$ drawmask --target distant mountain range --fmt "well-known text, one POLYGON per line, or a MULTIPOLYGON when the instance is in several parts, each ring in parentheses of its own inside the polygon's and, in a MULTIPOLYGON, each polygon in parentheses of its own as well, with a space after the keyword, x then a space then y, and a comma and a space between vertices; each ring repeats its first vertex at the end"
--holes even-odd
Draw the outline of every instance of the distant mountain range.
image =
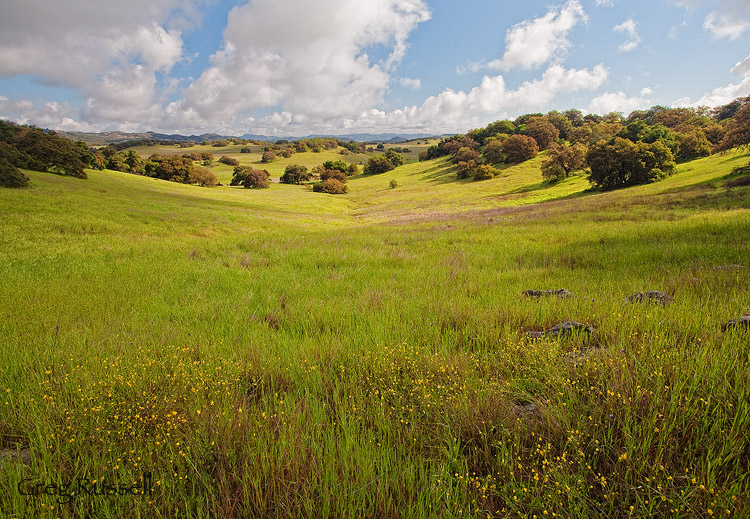
MULTIPOLYGON (((211 133, 187 136, 176 134, 165 134, 152 132, 130 133, 115 131, 98 133, 78 132, 56 131, 60 135, 75 140, 81 140, 90 145, 103 145, 125 141, 136 140, 166 140, 182 142, 199 142, 232 138, 238 136, 228 136, 211 133)), ((429 134, 403 134, 391 133, 375 134, 362 133, 358 134, 332 135, 319 134, 296 137, 288 136, 284 137, 253 134, 245 134, 238 138, 270 142, 275 142, 281 140, 291 141, 308 138, 320 138, 327 137, 339 139, 345 141, 389 143, 397 144, 416 139, 423 139, 436 136, 429 134)))

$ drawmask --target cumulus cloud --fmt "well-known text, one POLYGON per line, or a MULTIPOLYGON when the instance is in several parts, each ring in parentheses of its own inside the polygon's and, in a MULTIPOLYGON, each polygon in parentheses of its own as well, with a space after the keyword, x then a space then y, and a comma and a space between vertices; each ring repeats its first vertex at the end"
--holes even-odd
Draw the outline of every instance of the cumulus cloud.
POLYGON ((744 61, 739 62, 731 69, 731 73, 736 76, 741 77, 745 77, 750 76, 750 56, 749 56, 743 60, 744 61))
POLYGON ((701 98, 694 102, 689 98, 680 99, 672 103, 676 106, 687 106, 691 107, 706 106, 713 107, 727 104, 736 98, 750 95, 750 75, 738 83, 725 86, 719 87, 708 93, 704 94, 701 98))
POLYGON ((732 40, 739 38, 746 30, 750 29, 750 4, 745 0, 719 0, 717 7, 715 10, 708 14, 703 25, 704 29, 712 33, 715 38, 728 38, 732 40))
POLYGON ((628 114, 634 110, 647 108, 651 105, 651 101, 645 98, 636 96, 632 97, 628 97, 623 91, 605 93, 594 98, 589 105, 589 111, 593 113, 602 114, 606 114, 612 112, 619 112, 624 114, 628 114))
POLYGON ((140 116, 156 102, 158 75, 166 75, 182 57, 183 47, 181 30, 199 22, 197 6, 208 0, 167 0, 156 2, 145 0, 131 0, 127 2, 106 2, 93 8, 86 0, 69 0, 63 6, 54 6, 43 0, 26 0, 22 2, 11 2, 3 8, 3 15, 0 19, 0 77, 28 75, 47 85, 72 87, 78 91, 87 105, 87 116, 99 120, 120 120, 121 115, 126 114, 132 119, 140 116), (119 112, 113 116, 106 112, 115 104, 119 112))
POLYGON ((403 77, 400 79, 400 83, 403 87, 415 90, 419 90, 421 87, 421 80, 417 78, 418 79, 414 79, 403 77))
POLYGON ((250 3, 231 9, 224 35, 224 47, 212 57, 212 65, 184 91, 184 109, 192 111, 209 122, 226 120, 235 113, 266 107, 280 106, 286 111, 324 119, 340 117, 370 108, 381 101, 391 78, 390 74, 403 57, 407 49, 407 38, 417 25, 431 16, 423 0, 327 0, 316 2, 301 0, 256 0, 250 3), (387 49, 387 56, 379 60, 370 59, 370 48, 387 49))
POLYGON ((628 39, 617 48, 624 53, 635 49, 642 40, 637 31, 638 23, 631 18, 616 26, 612 29, 616 32, 624 34, 628 39))
MULTIPOLYGON (((566 69, 559 65, 550 66, 539 79, 525 82, 516 89, 508 89, 503 76, 485 76, 479 85, 467 92, 448 89, 427 99, 419 106, 411 106, 388 112, 372 108, 364 111, 335 125, 319 121, 314 132, 355 132, 364 131, 373 132, 394 130, 414 132, 424 131, 437 132, 451 132, 464 131, 468 128, 482 126, 494 120, 519 114, 526 110, 542 109, 559 94, 598 89, 608 76, 608 70, 601 64, 590 69, 566 69)), ((264 134, 294 134, 310 126, 299 126, 292 118, 292 113, 275 113, 256 122, 254 127, 264 134)))
POLYGON ((503 57, 488 64, 489 68, 497 70, 507 70, 518 67, 529 70, 540 66, 552 60, 564 56, 571 46, 568 34, 578 23, 587 21, 587 16, 578 0, 570 0, 562 6, 553 7, 542 17, 524 21, 512 27, 506 34, 506 48, 503 57))
POLYGON ((616 1, 617 0, 596 0, 596 5, 599 6, 605 6, 610 7, 614 5, 616 1))

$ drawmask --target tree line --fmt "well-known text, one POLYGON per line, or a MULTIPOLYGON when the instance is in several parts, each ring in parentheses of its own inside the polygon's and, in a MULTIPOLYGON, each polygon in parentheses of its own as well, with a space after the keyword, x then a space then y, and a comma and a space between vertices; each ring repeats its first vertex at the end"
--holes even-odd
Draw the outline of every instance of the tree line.
POLYGON ((647 110, 635 110, 626 117, 614 112, 603 116, 583 113, 575 109, 559 112, 525 114, 513 120, 496 121, 486 127, 445 138, 420 154, 420 161, 449 155, 457 166, 457 177, 481 180, 491 178, 497 174, 500 165, 520 163, 533 158, 541 151, 548 150, 547 157, 541 167, 544 178, 551 181, 562 180, 574 172, 588 168, 588 179, 594 186, 609 189, 650 182, 663 178, 674 171, 676 163, 689 161, 738 146, 750 144, 750 97, 743 97, 714 109, 653 107, 647 110))

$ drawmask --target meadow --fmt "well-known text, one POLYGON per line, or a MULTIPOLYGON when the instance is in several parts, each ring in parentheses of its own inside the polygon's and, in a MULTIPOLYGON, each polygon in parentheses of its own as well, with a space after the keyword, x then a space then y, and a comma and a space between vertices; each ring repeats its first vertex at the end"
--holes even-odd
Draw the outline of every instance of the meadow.
MULTIPOLYGON (((314 193, 306 186, 272 184, 270 189, 203 188, 111 171, 90 171, 88 180, 27 171, 33 188, 0 191, 0 513, 6 517, 617 517, 750 517, 750 331, 722 325, 750 311, 750 187, 726 184, 750 155, 736 151, 683 164, 665 181, 611 192, 593 192, 582 175, 554 184, 542 182, 539 158, 507 169, 488 182, 458 181, 447 159, 411 163, 383 175, 351 177, 347 196, 314 193), (569 320, 589 324, 596 332, 532 340, 527 334, 569 320), (627 303, 626 296, 653 288, 675 298, 669 305, 627 303), (523 290, 563 288, 576 297, 528 298, 523 290)), ((364 158, 331 152, 296 154, 266 166, 276 178, 287 164, 364 158)), ((255 166, 261 155, 213 149, 255 166)), ((213 168, 222 183, 231 179, 231 167, 213 168)))

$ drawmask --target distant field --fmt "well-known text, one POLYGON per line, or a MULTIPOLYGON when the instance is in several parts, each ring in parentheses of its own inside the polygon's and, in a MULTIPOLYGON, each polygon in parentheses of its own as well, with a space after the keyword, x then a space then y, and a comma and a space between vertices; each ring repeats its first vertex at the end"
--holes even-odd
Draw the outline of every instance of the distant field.
MULTIPOLYGON (((727 186, 732 168, 749 162, 749 154, 734 152, 679 165, 676 174, 659 183, 604 193, 592 191, 582 175, 557 184, 544 183, 539 168, 543 155, 483 182, 459 181, 447 159, 410 163, 386 174, 350 178, 348 195, 333 196, 274 182, 267 191, 228 187, 203 188, 110 171, 89 171, 88 181, 29 171, 32 189, 0 191, 0 391, 0 509, 6 517, 674 517, 748 517, 750 513, 750 331, 721 326, 750 311, 750 186, 727 186), (85 479, 88 490, 104 484, 140 485, 150 474, 153 494, 59 498, 60 485, 85 479), (532 340, 528 335, 571 319, 598 330, 532 340), (669 305, 626 303, 627 295, 654 289, 675 299, 669 305), (577 297, 524 298, 523 290, 564 288, 577 297), (22 496, 18 484, 41 483, 55 495, 22 496)), ((289 163, 314 166, 327 160, 366 161, 368 155, 308 152, 261 165, 259 152, 243 155, 238 148, 185 148, 137 147, 139 155, 209 151, 269 170, 275 180, 289 163)), ((232 167, 211 168, 228 185, 232 167)), ((416 154, 427 145, 403 144, 416 154)))

